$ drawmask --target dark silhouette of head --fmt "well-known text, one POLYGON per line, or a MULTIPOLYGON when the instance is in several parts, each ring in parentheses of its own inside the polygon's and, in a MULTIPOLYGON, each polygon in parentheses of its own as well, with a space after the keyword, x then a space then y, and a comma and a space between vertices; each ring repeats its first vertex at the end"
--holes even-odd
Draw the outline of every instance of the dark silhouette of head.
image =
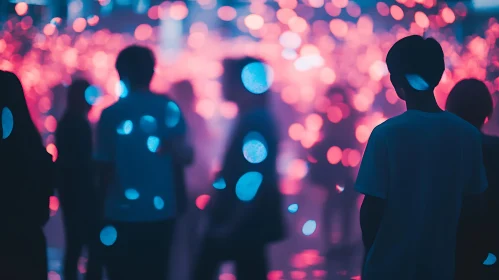
POLYGON ((445 70, 444 53, 439 43, 433 38, 426 38, 416 35, 412 35, 404 38, 396 42, 389 51, 386 58, 386 62, 390 75, 391 81, 399 97, 407 102, 414 100, 429 98, 429 96, 434 99, 433 92, 434 88, 439 84, 445 70))
POLYGON ((0 86, 3 90, 2 94, 0 94, 0 110, 7 108, 12 113, 13 119, 13 127, 11 133, 7 138, 2 140, 3 144, 6 144, 6 151, 16 154, 24 154, 29 156, 30 152, 43 146, 41 137, 31 117, 24 94, 24 90, 20 81, 16 75, 10 72, 4 71, 0 71, 0 86))
POLYGON ((491 117, 493 110, 493 101, 489 90, 483 81, 475 79, 464 79, 457 83, 453 88, 449 94, 446 103, 446 110, 453 113, 467 121, 479 129, 483 126, 487 118, 491 117))
POLYGON ((141 46, 133 45, 126 48, 120 52, 117 58, 115 66, 120 78, 131 91, 148 89, 154 74, 155 63, 156 63, 154 55, 151 49, 141 46))
POLYGON ((225 59, 223 62, 224 72, 222 79, 222 89, 224 97, 227 100, 236 103, 240 108, 243 107, 266 106, 268 98, 269 91, 264 92, 259 94, 255 94, 249 91, 244 85, 242 79, 242 74, 244 67, 251 63, 264 63, 260 60, 253 57, 234 58, 225 59))
POLYGON ((66 112, 73 114, 83 115, 88 113, 92 106, 87 102, 85 96, 85 92, 90 85, 88 81, 81 79, 76 80, 74 82, 69 86, 67 96, 67 103, 66 112))
MULTIPOLYGON (((187 80, 181 80, 181 81, 174 83, 171 88, 170 91, 173 96, 175 100, 175 101, 179 103, 181 107, 191 107, 194 105, 195 97, 194 90, 193 86, 191 82, 187 80)), ((184 110, 187 108, 183 108, 184 110)))

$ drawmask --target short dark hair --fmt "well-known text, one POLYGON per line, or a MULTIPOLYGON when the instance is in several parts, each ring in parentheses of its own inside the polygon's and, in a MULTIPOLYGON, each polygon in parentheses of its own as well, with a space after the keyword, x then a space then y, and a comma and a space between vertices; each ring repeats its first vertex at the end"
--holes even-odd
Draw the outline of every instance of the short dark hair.
POLYGON ((425 38, 417 35, 413 35, 404 38, 396 42, 389 51, 386 58, 386 64, 394 82, 399 86, 405 88, 410 85, 407 81, 406 76, 411 74, 421 76, 428 85, 431 91, 439 84, 445 70, 444 54, 441 46, 434 38, 425 38))
POLYGON ((485 83, 476 79, 464 79, 457 83, 453 88, 449 94, 446 103, 446 110, 457 115, 477 127, 481 127, 485 122, 486 118, 490 117, 493 112, 493 100, 490 92, 485 83))
POLYGON ((120 52, 117 58, 115 66, 121 79, 127 81, 131 87, 139 87, 148 86, 152 79, 156 62, 152 50, 146 47, 135 45, 133 45, 126 48, 120 52))
POLYGON ((91 105, 87 103, 85 96, 85 92, 90 85, 89 81, 82 79, 75 79, 72 83, 68 88, 67 95, 67 111, 78 112, 82 112, 90 109, 91 105))

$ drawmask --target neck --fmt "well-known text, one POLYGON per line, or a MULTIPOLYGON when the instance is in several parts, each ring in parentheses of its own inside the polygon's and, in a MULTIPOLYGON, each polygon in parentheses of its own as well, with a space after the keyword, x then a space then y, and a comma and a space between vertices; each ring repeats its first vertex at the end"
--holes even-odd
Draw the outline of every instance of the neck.
POLYGON ((438 105, 434 96, 433 92, 419 92, 415 94, 417 94, 418 98, 409 98, 406 100, 406 104, 407 110, 417 110, 425 112, 435 113, 438 112, 442 112, 442 110, 438 105))

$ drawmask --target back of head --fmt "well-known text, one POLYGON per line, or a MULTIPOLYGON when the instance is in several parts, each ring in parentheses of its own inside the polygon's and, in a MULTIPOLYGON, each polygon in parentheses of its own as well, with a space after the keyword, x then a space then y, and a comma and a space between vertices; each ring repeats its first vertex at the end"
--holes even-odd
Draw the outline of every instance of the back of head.
POLYGON ((9 146, 8 151, 15 153, 25 153, 29 154, 33 149, 38 149, 42 144, 41 137, 32 120, 26 101, 23 88, 21 83, 17 76, 13 73, 4 71, 0 71, 0 85, 4 90, 3 94, 0 95, 0 102, 2 113, 2 130, 3 134, 2 141, 9 146))
POLYGON ((386 58, 386 63, 391 76, 392 82, 396 90, 401 89, 405 91, 432 91, 439 84, 445 70, 444 54, 441 46, 434 38, 425 38, 417 35, 413 35, 404 38, 396 42, 389 51, 386 58))
POLYGON ((171 90, 172 93, 178 102, 182 102, 183 101, 188 102, 192 102, 195 96, 194 95, 194 90, 193 86, 191 82, 187 80, 184 80, 177 82, 172 85, 171 90))
POLYGON ((115 65, 121 80, 125 82, 125 84, 133 89, 141 89, 148 88, 154 74, 155 63, 155 58, 151 49, 142 46, 132 45, 121 51, 118 56, 115 65))
POLYGON ((491 116, 493 111, 493 101, 490 92, 484 82, 476 79, 465 79, 457 83, 449 93, 446 104, 446 110, 453 113, 467 121, 476 127, 481 128, 487 118, 491 116))
POLYGON ((67 106, 66 110, 68 113, 83 114, 87 113, 91 109, 91 105, 87 102, 85 96, 85 92, 91 84, 87 80, 79 79, 74 81, 69 87, 68 89, 67 102, 67 106))
POLYGON ((244 57, 240 58, 228 58, 223 61, 224 72, 222 84, 224 96, 227 100, 235 102, 241 105, 246 102, 253 105, 265 105, 268 98, 268 87, 262 84, 267 83, 266 78, 266 69, 262 60, 252 57, 244 57), (245 67, 251 64, 257 67, 245 67), (263 75, 263 79, 259 77, 263 75), (256 87, 259 89, 255 91, 256 87))

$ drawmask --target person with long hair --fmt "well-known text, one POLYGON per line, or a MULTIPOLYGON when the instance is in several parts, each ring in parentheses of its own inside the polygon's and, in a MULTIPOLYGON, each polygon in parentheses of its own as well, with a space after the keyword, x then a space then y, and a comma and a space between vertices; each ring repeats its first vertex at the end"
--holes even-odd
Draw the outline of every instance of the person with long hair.
MULTIPOLYGON (((499 137, 482 133, 482 139, 483 159, 489 186, 482 196, 475 199, 468 197, 464 200, 457 237, 456 260, 456 279, 499 279, 499 265, 490 259, 499 257, 499 172, 499 137)), ((464 79, 457 83, 450 92, 446 104, 446 110, 457 115, 468 122, 481 131, 487 120, 492 117, 494 107, 491 94, 485 83, 476 79, 464 79)))
POLYGON ((239 114, 227 146, 221 170, 214 185, 216 190, 207 206, 208 218, 207 230, 202 239, 198 258, 195 265, 193 279, 198 280, 210 280, 215 278, 222 262, 229 260, 235 261, 236 269, 236 278, 240 280, 262 280, 267 279, 268 267, 266 250, 268 245, 282 240, 286 234, 282 214, 282 199, 278 186, 277 161, 279 137, 277 124, 270 110, 267 74, 264 64, 258 59, 247 57, 239 59, 228 59, 224 61, 223 92, 225 99, 234 102, 238 107, 239 114))
POLYGON ((0 172, 2 180, 0 186, 2 193, 1 213, 5 213, 2 223, 2 236, 0 248, 0 270, 3 278, 17 280, 43 280, 47 279, 46 241, 43 228, 49 219, 49 199, 53 192, 54 170, 51 155, 47 153, 39 133, 31 118, 21 83, 15 74, 8 72, 0 71, 0 85, 2 89, 0 96, 0 105, 2 124, 1 152, 0 156, 1 165, 0 172))
POLYGON ((101 267, 98 260, 98 231, 100 212, 100 205, 94 181, 94 166, 92 158, 92 131, 87 116, 91 106, 85 99, 85 92, 91 85, 85 80, 75 80, 68 88, 66 111, 59 122, 55 136, 58 149, 58 158, 57 163, 61 181, 58 190, 62 208, 66 243, 64 263, 64 280, 78 280, 78 263, 83 247, 87 246, 88 260, 86 279, 100 279, 102 275, 101 267))

